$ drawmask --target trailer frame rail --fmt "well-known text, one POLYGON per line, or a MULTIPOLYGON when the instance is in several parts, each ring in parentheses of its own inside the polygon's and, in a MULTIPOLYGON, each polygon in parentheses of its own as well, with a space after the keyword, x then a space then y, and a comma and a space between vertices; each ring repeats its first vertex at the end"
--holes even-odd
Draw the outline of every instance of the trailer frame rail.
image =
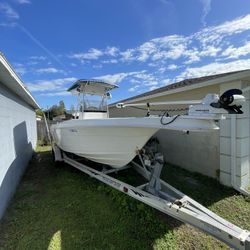
POLYGON ((107 170, 99 171, 75 160, 66 155, 55 143, 52 148, 56 162, 64 162, 74 167, 88 175, 146 204, 185 223, 187 223, 207 233, 224 242, 231 247, 235 249, 246 250, 250 250, 250 232, 242 229, 217 215, 191 198, 181 192, 166 182, 160 179, 160 176, 162 165, 160 161, 156 161, 150 168, 145 167, 143 160, 141 165, 134 161, 131 162, 129 166, 124 166, 121 170, 132 167, 148 181, 142 185, 137 187, 133 186, 109 176, 109 174, 120 170, 107 170))

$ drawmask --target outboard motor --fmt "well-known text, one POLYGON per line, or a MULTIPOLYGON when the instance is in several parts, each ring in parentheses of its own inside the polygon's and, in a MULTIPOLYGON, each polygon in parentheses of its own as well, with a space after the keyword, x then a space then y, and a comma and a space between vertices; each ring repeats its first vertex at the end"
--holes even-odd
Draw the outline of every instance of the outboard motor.
POLYGON ((226 91, 220 96, 216 94, 209 94, 202 100, 201 104, 194 105, 190 105, 189 108, 188 114, 193 116, 208 117, 213 117, 213 119, 217 120, 224 119, 224 114, 242 114, 243 112, 241 109, 244 102, 245 102, 245 98, 242 94, 242 91, 238 89, 231 89, 226 91))
POLYGON ((225 91, 220 97, 218 101, 210 104, 210 105, 215 108, 222 108, 228 111, 229 114, 243 114, 243 111, 241 110, 243 102, 245 101, 245 97, 242 95, 242 91, 239 89, 232 89, 225 91))

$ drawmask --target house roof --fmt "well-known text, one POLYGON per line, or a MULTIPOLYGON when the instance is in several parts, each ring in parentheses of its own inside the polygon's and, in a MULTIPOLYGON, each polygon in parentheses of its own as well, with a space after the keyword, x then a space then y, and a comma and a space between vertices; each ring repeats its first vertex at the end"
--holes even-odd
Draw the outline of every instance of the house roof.
POLYGON ((36 109, 40 108, 38 104, 25 85, 20 78, 16 73, 13 68, 2 53, 0 51, 0 83, 4 85, 13 92, 17 95, 24 101, 28 104, 35 109, 36 109))
MULTIPOLYGON (((205 86, 209 82, 218 80, 218 84, 219 83, 219 79, 227 79, 227 77, 233 75, 237 75, 238 73, 247 72, 250 74, 250 70, 242 70, 240 71, 236 71, 219 74, 207 76, 200 77, 196 78, 186 79, 172 84, 155 89, 126 99, 110 104, 110 106, 112 106, 120 102, 128 102, 134 100, 132 101, 139 99, 141 100, 149 97, 152 98, 156 95, 164 92, 164 93, 172 90, 179 89, 183 88, 189 86, 193 85, 197 85, 203 82, 205 86)), ((216 82, 213 83, 216 84, 216 82)))

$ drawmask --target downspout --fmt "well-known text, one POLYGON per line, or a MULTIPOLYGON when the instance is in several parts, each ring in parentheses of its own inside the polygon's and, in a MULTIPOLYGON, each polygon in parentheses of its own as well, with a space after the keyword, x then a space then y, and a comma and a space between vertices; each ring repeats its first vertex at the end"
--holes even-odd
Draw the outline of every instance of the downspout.
POLYGON ((231 114, 231 183, 232 187, 241 193, 248 196, 250 195, 250 193, 245 190, 241 185, 239 186, 237 185, 236 180, 236 174, 237 160, 237 156, 236 151, 237 153, 236 142, 236 135, 237 127, 236 118, 236 114, 231 114))

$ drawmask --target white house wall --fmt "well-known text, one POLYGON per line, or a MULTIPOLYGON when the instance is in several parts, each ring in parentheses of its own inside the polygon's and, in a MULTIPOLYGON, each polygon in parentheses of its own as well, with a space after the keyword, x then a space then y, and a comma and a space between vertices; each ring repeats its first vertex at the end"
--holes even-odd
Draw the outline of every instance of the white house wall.
POLYGON ((36 144, 37 137, 36 120, 34 108, 32 108, 0 83, 0 218, 1 218, 7 206, 10 199, 14 193, 17 185, 31 157, 36 144))

